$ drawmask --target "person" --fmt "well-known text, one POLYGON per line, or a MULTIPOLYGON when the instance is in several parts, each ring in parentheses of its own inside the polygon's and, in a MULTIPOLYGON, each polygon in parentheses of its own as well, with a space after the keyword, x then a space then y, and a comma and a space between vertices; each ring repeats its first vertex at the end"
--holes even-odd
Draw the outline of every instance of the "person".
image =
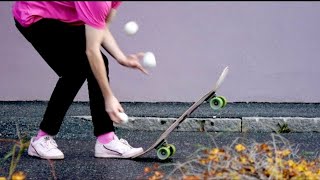
POLYGON ((94 129, 94 135, 97 137, 94 156, 101 158, 129 158, 143 151, 142 147, 136 148, 132 147, 126 140, 120 139, 116 136, 113 123, 122 123, 118 114, 125 111, 113 93, 109 83, 109 70, 107 57, 100 51, 101 45, 120 65, 138 70, 145 74, 148 74, 147 70, 141 65, 140 61, 144 54, 143 52, 127 55, 123 53, 109 29, 110 24, 115 16, 118 8, 122 2, 113 1, 18 1, 13 4, 12 11, 16 27, 21 33, 59 77, 59 78, 49 100, 37 135, 31 138, 28 150, 28 155, 48 159, 63 159, 64 155, 53 138, 58 133, 65 115, 82 85, 87 80, 90 110, 94 129))

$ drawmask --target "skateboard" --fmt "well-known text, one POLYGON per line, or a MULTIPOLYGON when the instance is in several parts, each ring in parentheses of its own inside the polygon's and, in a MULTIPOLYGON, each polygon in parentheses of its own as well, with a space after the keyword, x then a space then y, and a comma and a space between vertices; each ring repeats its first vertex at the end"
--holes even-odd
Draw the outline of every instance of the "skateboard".
POLYGON ((156 148, 157 156, 160 160, 164 160, 170 157, 174 154, 175 154, 176 150, 175 146, 173 144, 169 144, 166 139, 171 132, 189 116, 190 116, 192 112, 196 110, 203 102, 209 102, 210 106, 213 110, 217 110, 222 108, 226 106, 227 102, 226 98, 222 96, 218 96, 217 97, 216 92, 224 80, 229 70, 228 66, 226 67, 225 67, 217 81, 213 89, 206 94, 197 101, 190 107, 178 118, 170 125, 151 146, 144 151, 132 157, 133 158, 135 158, 143 155, 156 148))

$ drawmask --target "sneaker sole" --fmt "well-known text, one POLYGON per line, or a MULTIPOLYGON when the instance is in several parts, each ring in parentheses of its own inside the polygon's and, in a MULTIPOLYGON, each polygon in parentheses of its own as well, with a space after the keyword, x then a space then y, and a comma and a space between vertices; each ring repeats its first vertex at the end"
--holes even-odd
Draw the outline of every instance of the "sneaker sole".
POLYGON ((133 153, 126 156, 113 155, 107 154, 107 155, 105 154, 95 153, 95 157, 98 158, 115 158, 124 159, 128 158, 128 159, 144 151, 142 150, 143 151, 138 151, 133 153))
POLYGON ((30 156, 35 157, 42 159, 58 160, 60 160, 64 159, 64 156, 51 157, 47 157, 36 155, 27 154, 30 156))
POLYGON ((95 154, 95 157, 98 158, 117 158, 121 159, 130 158, 130 157, 119 156, 115 155, 109 155, 99 154, 95 154))
POLYGON ((41 156, 37 153, 36 153, 34 149, 32 149, 34 150, 30 149, 31 144, 28 149, 28 155, 33 157, 37 157, 43 159, 44 159, 59 160, 64 159, 64 155, 58 156, 49 157, 45 156, 41 156))

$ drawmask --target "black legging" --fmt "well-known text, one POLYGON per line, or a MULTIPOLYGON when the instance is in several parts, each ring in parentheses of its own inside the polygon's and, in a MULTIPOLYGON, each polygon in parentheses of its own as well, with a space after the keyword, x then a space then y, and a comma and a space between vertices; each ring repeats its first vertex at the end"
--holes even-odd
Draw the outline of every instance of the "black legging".
MULTIPOLYGON (((55 135, 58 133, 63 120, 66 113, 73 101, 75 97, 87 78, 91 114, 94 128, 94 135, 97 136, 114 130, 113 122, 105 110, 104 99, 98 84, 91 70, 85 51, 86 47, 85 30, 85 25, 75 26, 53 19, 43 19, 26 28, 22 26, 15 20, 16 26, 23 35, 33 46, 50 67, 52 68, 59 77, 58 81, 51 96, 42 121, 39 128, 51 135, 55 135)), ((101 51, 108 74, 108 59, 101 51)))

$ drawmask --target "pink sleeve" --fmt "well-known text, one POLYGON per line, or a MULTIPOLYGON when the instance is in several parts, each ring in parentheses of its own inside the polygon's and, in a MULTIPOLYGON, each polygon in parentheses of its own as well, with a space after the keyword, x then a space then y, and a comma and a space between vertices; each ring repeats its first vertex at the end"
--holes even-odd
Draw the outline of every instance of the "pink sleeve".
POLYGON ((101 29, 105 28, 106 24, 106 22, 105 24, 106 18, 109 12, 109 8, 106 2, 102 1, 87 2, 85 1, 75 1, 75 6, 78 16, 78 18, 84 22, 84 23, 99 29, 101 29))
POLYGON ((112 4, 111 5, 113 9, 117 9, 122 2, 120 1, 112 1, 112 4))

